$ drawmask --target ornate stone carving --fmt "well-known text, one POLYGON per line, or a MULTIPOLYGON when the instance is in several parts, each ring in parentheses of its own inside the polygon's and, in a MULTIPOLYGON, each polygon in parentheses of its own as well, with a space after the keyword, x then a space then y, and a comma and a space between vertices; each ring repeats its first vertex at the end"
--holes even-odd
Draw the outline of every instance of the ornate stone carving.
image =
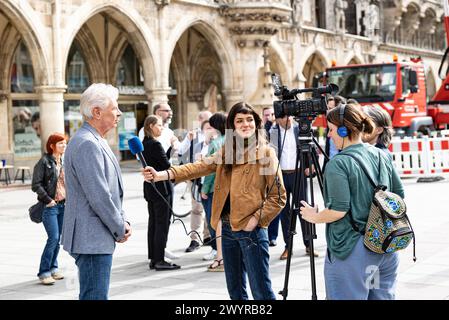
POLYGON ((226 19, 228 29, 235 39, 238 46, 242 46, 242 42, 246 44, 250 39, 256 45, 270 40, 272 36, 278 33, 282 25, 290 22, 291 11, 291 7, 274 6, 271 2, 262 2, 256 7, 248 1, 248 5, 243 1, 229 1, 226 5, 222 5, 219 10, 220 15, 226 19))
POLYGON ((335 13, 336 27, 336 31, 341 33, 345 33, 346 31, 345 11, 348 7, 348 5, 346 1, 342 0, 336 0, 335 3, 335 7, 334 11, 335 13))
POLYGON ((161 9, 167 5, 169 5, 171 0, 154 0, 155 3, 159 10, 160 9, 161 9))

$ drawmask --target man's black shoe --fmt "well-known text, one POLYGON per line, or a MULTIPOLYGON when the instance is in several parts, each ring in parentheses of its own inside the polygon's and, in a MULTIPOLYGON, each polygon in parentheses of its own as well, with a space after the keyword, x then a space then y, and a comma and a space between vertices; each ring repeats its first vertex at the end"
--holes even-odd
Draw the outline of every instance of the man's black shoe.
POLYGON ((269 242, 269 246, 272 247, 276 246, 277 244, 276 240, 270 240, 269 242))
POLYGON ((150 262, 149 265, 149 269, 151 270, 155 269, 155 263, 154 262, 150 262))
POLYGON ((194 240, 192 240, 189 246, 185 251, 186 252, 192 252, 198 249, 199 249, 200 245, 198 241, 194 240))
POLYGON ((206 246, 211 246, 211 237, 207 237, 209 238, 205 238, 203 241, 203 245, 206 246))
POLYGON ((154 269, 157 271, 176 270, 182 268, 178 265, 171 263, 169 263, 165 261, 161 261, 159 262, 154 264, 154 269))

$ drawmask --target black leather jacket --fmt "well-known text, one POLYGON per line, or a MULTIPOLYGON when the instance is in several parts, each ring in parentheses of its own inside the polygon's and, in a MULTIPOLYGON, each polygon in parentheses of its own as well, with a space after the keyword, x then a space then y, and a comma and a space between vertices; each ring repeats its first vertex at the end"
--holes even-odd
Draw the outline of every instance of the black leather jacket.
POLYGON ((56 161, 53 156, 45 153, 42 157, 34 167, 32 183, 32 191, 37 193, 38 197, 38 200, 43 202, 46 204, 50 203, 55 197, 57 182, 58 178, 56 166, 56 161))

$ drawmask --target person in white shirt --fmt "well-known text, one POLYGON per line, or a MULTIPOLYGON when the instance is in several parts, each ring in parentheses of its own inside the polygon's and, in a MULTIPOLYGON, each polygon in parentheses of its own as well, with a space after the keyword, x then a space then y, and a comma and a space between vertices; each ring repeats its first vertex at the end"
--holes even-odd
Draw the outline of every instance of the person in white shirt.
MULTIPOLYGON (((286 117, 276 119, 276 124, 270 129, 270 142, 275 149, 280 163, 284 184, 287 194, 287 200, 286 205, 281 212, 269 225, 268 230, 270 246, 275 246, 279 227, 279 219, 281 222, 282 231, 285 244, 285 249, 279 260, 285 260, 288 256, 288 251, 287 247, 288 243, 290 223, 290 204, 293 194, 297 153, 297 147, 299 131, 299 127, 297 123, 293 121, 292 117, 286 117)), ((305 222, 299 214, 303 238, 303 242, 306 248, 306 253, 309 254, 309 241, 306 237, 306 226, 305 222)), ((307 183, 303 183, 303 187, 299 191, 299 200, 305 200, 307 192, 307 183)), ((307 175, 309 168, 304 168, 307 175)), ((319 256, 315 251, 314 256, 319 256)))
POLYGON ((161 135, 158 140, 162 145, 166 152, 171 146, 174 152, 179 149, 179 141, 174 134, 173 130, 169 128, 173 116, 173 112, 169 104, 165 103, 161 103, 154 106, 153 110, 153 114, 154 114, 162 118, 164 129, 161 135))
MULTIPOLYGON (((206 220, 203 213, 203 207, 201 202, 201 198, 198 198, 192 195, 192 209, 190 217, 190 225, 191 231, 197 231, 190 233, 191 241, 190 245, 186 248, 185 252, 192 252, 200 248, 200 242, 198 234, 200 234, 202 228, 204 242, 208 242, 210 239, 210 234, 206 224, 206 220)), ((194 162, 202 148, 193 148, 204 142, 205 137, 200 127, 198 127, 188 132, 184 139, 179 146, 178 154, 183 164, 194 162)), ((198 122, 198 126, 202 124, 212 116, 211 111, 200 111, 197 118, 198 122)), ((192 187, 192 181, 188 181, 189 186, 192 187)))

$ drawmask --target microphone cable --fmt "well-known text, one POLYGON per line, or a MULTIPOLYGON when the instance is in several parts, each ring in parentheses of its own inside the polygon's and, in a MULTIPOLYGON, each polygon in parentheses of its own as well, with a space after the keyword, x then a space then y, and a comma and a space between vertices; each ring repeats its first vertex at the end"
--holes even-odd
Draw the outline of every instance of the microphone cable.
MULTIPOLYGON (((189 236, 192 234, 196 234, 202 246, 210 244, 214 240, 221 238, 225 238, 229 240, 237 241, 240 240, 226 236, 221 235, 210 239, 210 240, 205 243, 199 233, 195 230, 188 231, 188 230, 184 222, 179 218, 175 218, 175 213, 171 205, 161 193, 157 189, 154 181, 145 181, 146 183, 150 183, 156 192, 163 201, 168 207, 172 215, 172 219, 171 224, 173 224, 177 221, 180 221, 186 235, 189 236)), ((275 177, 266 194, 269 194, 276 184, 278 188, 278 200, 280 203, 280 182, 278 176, 279 171, 280 167, 280 159, 278 159, 278 163, 274 177, 275 177)), ((248 240, 250 242, 247 247, 258 246, 251 237, 243 237, 239 239, 248 240)), ((259 223, 262 218, 263 212, 262 210, 266 200, 266 195, 259 207, 260 213, 258 221, 259 223)), ((282 154, 286 138, 286 133, 285 133, 282 141, 280 154, 282 154)), ((251 234, 254 230, 248 232, 251 234)), ((280 134, 280 128, 279 131, 280 134)))

